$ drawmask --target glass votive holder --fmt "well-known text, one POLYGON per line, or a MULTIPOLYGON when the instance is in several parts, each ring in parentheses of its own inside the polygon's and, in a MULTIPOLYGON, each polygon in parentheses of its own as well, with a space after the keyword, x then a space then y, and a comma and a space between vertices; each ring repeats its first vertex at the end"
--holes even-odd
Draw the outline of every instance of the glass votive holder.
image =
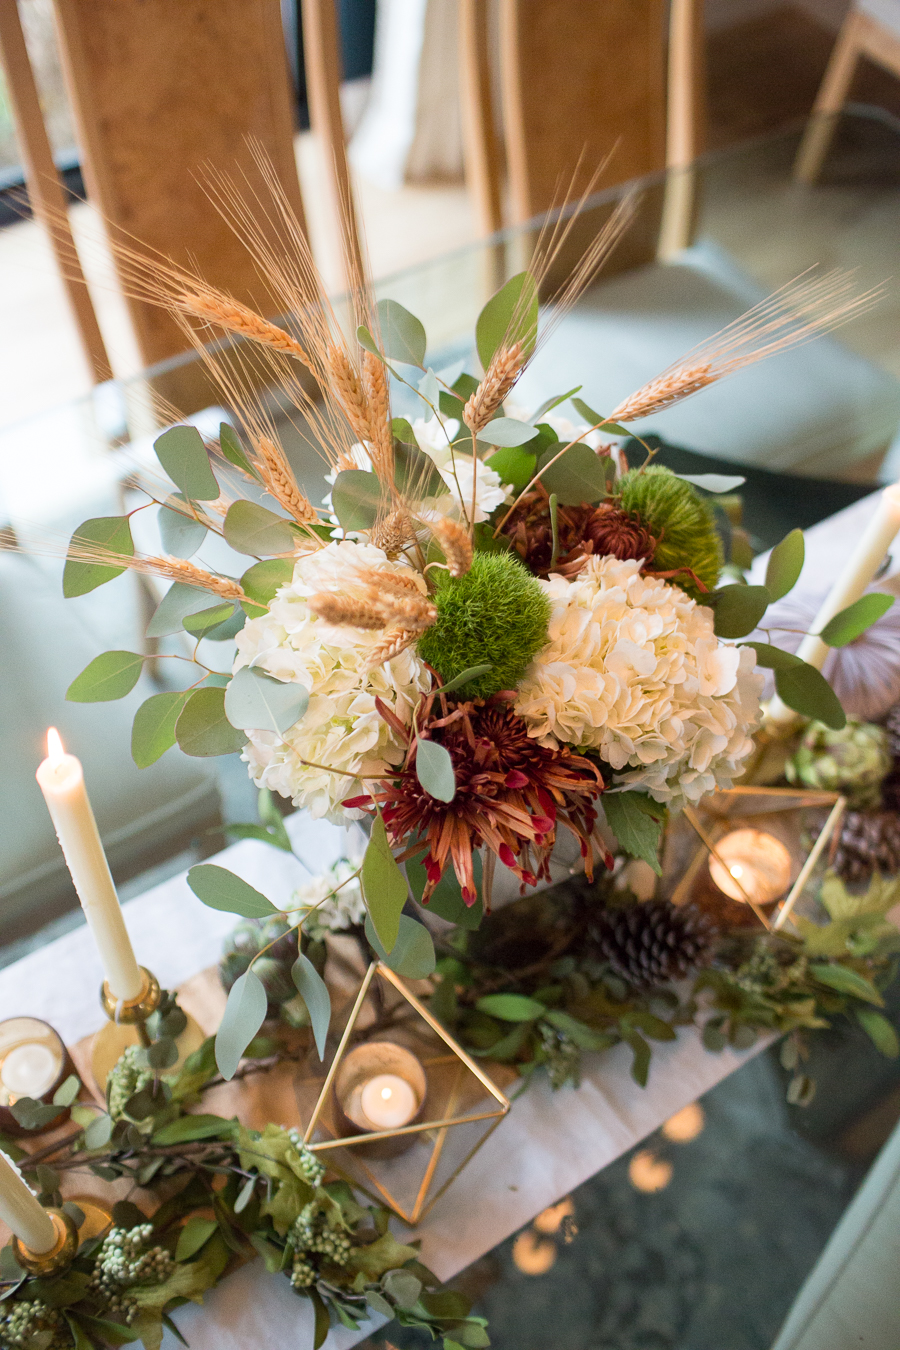
POLYGON ((332 1088, 335 1122, 341 1138, 352 1138, 367 1133, 381 1136, 356 1147, 370 1157, 395 1157, 415 1143, 416 1134, 393 1133, 416 1123, 422 1112, 428 1089, 427 1077, 422 1064, 412 1052, 403 1046, 390 1041, 371 1041, 360 1044, 345 1055, 336 1073, 332 1088))
MULTIPOLYGON (((0 1021, 0 1130, 12 1135, 25 1134, 9 1108, 20 1098, 30 1098, 47 1104, 51 1103, 55 1092, 65 1079, 75 1071, 61 1037, 48 1023, 28 1015, 0 1021)), ((64 1117, 60 1115, 51 1125, 58 1126, 64 1117)))

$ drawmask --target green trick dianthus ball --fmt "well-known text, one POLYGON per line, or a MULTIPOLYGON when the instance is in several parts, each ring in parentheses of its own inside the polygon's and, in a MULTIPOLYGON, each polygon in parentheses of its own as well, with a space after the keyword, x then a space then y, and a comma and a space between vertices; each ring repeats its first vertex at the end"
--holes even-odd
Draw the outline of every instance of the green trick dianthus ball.
MULTIPOLYGON (((618 486, 622 510, 636 517, 658 542, 651 565, 653 571, 668 571, 689 566, 709 592, 716 588, 723 561, 721 540, 716 529, 712 505, 691 485, 661 465, 651 465, 645 468, 632 470, 623 476, 618 486)), ((669 579, 695 599, 702 602, 703 594, 685 571, 669 579)))
POLYGON ((456 579, 443 572, 433 599, 439 613, 436 622, 417 642, 418 654, 447 682, 466 669, 489 663, 492 670, 466 684, 463 696, 485 698, 503 689, 515 689, 533 658, 547 642, 551 603, 536 578, 508 553, 475 553, 470 571, 456 579))

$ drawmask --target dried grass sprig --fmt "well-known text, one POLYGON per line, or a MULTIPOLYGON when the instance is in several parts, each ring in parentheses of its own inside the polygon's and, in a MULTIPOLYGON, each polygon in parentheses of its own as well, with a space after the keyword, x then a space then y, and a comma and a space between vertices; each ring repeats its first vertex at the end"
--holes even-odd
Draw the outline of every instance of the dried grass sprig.
POLYGON ((470 570, 473 557, 473 545, 468 533, 457 521, 447 518, 431 522, 429 527, 442 548, 446 558, 450 577, 460 577, 470 570))
POLYGON ((778 290, 724 328, 700 344, 613 409, 609 419, 618 422, 630 422, 668 408, 724 377, 770 356, 801 345, 831 331, 874 306, 883 291, 879 286, 859 295, 854 293, 852 275, 836 270, 817 278, 804 275, 778 290))
POLYGON ((501 344, 490 361, 486 374, 467 402, 463 412, 463 421, 475 435, 491 420, 513 387, 525 364, 525 357, 521 341, 509 347, 501 344))
POLYGON ((297 522, 304 525, 318 522, 318 514, 310 501, 298 486, 290 465, 281 447, 268 436, 259 436, 254 447, 254 462, 266 489, 297 522))

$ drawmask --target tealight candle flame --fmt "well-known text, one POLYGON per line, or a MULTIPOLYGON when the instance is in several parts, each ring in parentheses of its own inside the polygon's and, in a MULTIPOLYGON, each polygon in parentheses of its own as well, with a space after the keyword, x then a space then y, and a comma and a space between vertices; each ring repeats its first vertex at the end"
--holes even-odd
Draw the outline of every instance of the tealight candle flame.
POLYGON ((49 727, 47 734, 47 754, 52 768, 57 769, 62 762, 65 754, 64 747, 59 733, 55 727, 49 727))
POLYGON ((392 1089, 388 1088, 382 1088, 381 1095, 382 1099, 388 1100, 393 1096, 392 1089))
POLYGON ((734 864, 729 869, 732 877, 739 879, 743 874, 743 867, 739 864, 734 864))

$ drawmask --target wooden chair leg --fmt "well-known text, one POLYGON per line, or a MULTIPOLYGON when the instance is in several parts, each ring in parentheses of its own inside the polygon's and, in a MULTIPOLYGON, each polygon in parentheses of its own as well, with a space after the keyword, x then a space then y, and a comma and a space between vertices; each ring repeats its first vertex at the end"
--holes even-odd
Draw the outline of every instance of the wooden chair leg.
POLYGON ((696 172, 692 165, 705 149, 707 122, 706 97, 706 56, 703 0, 671 0, 669 34, 666 164, 669 169, 657 256, 662 260, 684 249, 692 242, 696 209, 696 172))
POLYGON ((861 16, 852 10, 842 28, 821 85, 799 148, 794 168, 795 181, 812 185, 818 177, 833 137, 838 117, 847 97, 861 52, 860 35, 861 16))
POLYGON ((488 0, 459 0, 459 31, 461 96, 464 136, 466 181, 474 202, 480 233, 488 237, 502 227, 500 157, 491 91, 488 22, 489 9, 488 0))

